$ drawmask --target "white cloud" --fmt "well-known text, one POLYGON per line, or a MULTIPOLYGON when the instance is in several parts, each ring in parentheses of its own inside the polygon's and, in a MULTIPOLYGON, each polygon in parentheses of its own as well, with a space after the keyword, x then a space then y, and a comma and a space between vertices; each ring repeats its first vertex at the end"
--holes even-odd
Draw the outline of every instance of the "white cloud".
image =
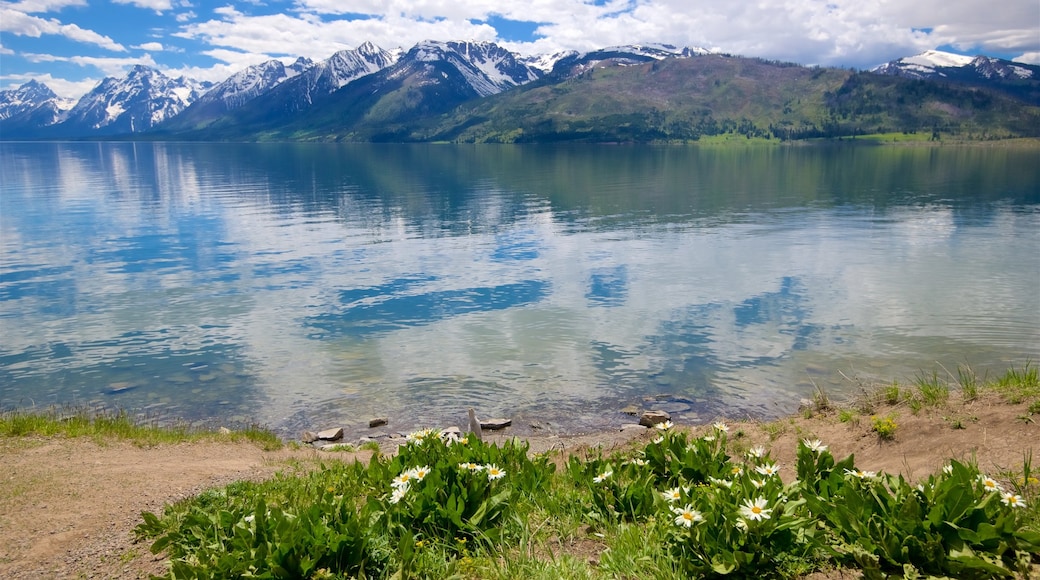
POLYGON ((175 18, 178 23, 182 23, 190 21, 195 19, 198 15, 193 11, 189 10, 189 11, 181 13, 176 14, 175 18))
POLYGON ((1034 51, 1025 53, 1015 58, 1014 61, 1026 64, 1031 64, 1040 65, 1040 51, 1034 51))
POLYGON ((112 0, 114 3, 132 5, 141 8, 154 10, 159 13, 172 9, 172 5, 170 0, 112 0))
POLYGON ((34 63, 50 62, 65 62, 87 67, 93 67, 99 69, 107 76, 122 76, 131 67, 138 64, 151 67, 158 67, 151 55, 146 54, 140 57, 126 58, 95 57, 79 56, 68 57, 45 54, 37 54, 29 53, 22 56, 27 60, 34 63))
POLYGON ((86 0, 24 0, 20 2, 6 4, 6 8, 26 13, 43 13, 55 11, 59 11, 66 7, 73 6, 87 6, 86 0))
POLYGON ((0 13, 0 31, 9 32, 16 35, 37 38, 43 35, 59 35, 78 42, 95 45, 108 50, 120 52, 126 51, 125 47, 108 37, 89 30, 84 29, 75 24, 63 24, 55 19, 45 19, 33 16, 17 11, 4 8, 0 13))
POLYGON ((132 48, 150 51, 163 51, 164 49, 163 45, 158 42, 148 42, 140 45, 136 45, 132 47, 132 48))

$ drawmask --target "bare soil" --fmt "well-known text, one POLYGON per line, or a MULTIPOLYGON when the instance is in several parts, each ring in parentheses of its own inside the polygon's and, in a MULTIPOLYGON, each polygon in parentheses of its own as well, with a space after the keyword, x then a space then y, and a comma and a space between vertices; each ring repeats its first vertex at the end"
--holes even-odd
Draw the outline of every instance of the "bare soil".
MULTIPOLYGON (((318 451, 294 449, 267 453, 250 444, 228 443, 183 444, 141 448, 125 442, 97 442, 87 439, 0 438, 0 578, 17 579, 84 578, 144 578, 167 571, 162 557, 150 554, 147 544, 134 542, 133 532, 143 510, 161 514, 164 505, 234 481, 268 478, 295 459, 317 465, 318 451)), ((764 445, 782 465, 782 475, 791 476, 798 439, 822 439, 838 459, 852 452, 860 469, 901 473, 913 479, 933 473, 951 458, 974 460, 991 475, 1019 471, 1040 437, 1040 428, 1027 413, 1026 404, 1010 404, 991 394, 970 403, 957 402, 913 414, 903 405, 876 410, 879 415, 892 415, 897 425, 894 439, 884 442, 873 430, 870 414, 841 423, 835 410, 768 423, 731 422, 730 443, 740 446, 764 445)), ((532 450, 587 454, 588 449, 612 450, 653 435, 631 430, 569 437, 530 438, 532 450)), ((353 460, 357 454, 337 453, 320 457, 353 460)), ((508 431, 492 438, 507 438, 508 431)))

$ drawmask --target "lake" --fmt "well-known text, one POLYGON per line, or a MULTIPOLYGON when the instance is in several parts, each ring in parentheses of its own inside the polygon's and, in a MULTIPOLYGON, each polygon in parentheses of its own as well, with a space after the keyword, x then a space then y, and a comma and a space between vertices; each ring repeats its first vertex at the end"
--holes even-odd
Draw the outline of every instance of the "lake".
POLYGON ((371 417, 388 416, 390 431, 465 423, 466 409, 515 419, 516 431, 573 432, 622 424, 622 407, 664 405, 680 423, 707 422, 718 416, 768 418, 791 412, 818 387, 834 398, 859 392, 865 384, 952 373, 963 364, 990 376, 1040 360, 1040 157, 1036 149, 991 147, 898 147, 494 146, 325 144, 0 143, 0 409, 68 405, 123 409, 161 422, 177 419, 216 426, 258 422, 285 434, 337 424, 363 434, 371 417))

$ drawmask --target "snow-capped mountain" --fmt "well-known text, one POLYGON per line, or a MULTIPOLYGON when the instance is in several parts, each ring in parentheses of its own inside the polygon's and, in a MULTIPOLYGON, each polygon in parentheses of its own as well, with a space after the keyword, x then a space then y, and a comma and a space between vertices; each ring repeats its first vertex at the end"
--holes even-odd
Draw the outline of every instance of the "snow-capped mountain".
POLYGON ((909 57, 905 57, 876 67, 870 72, 921 80, 937 80, 998 90, 1010 96, 1040 106, 1040 66, 1020 63, 981 55, 973 57, 958 55, 936 50, 931 50, 909 57))
POLYGON ((468 85, 481 97, 498 93, 506 89, 533 81, 541 76, 540 71, 525 63, 515 54, 491 42, 454 42, 424 41, 412 48, 403 58, 419 62, 443 62, 455 68, 463 77, 468 85))
POLYGON ((216 106, 226 111, 235 109, 285 81, 302 73, 314 65, 312 60, 302 57, 287 66, 278 60, 272 60, 256 65, 250 66, 216 85, 198 99, 194 106, 216 106))
POLYGON ((646 44, 615 46, 582 53, 577 52, 563 53, 554 62, 552 68, 552 75, 559 77, 568 77, 577 75, 606 61, 610 62, 616 65, 631 65, 669 58, 688 58, 701 55, 714 54, 710 50, 697 47, 677 47, 673 45, 650 43, 646 44))
POLYGON ((385 50, 369 42, 365 42, 354 49, 339 51, 327 59, 311 67, 287 83, 281 92, 292 97, 288 106, 289 110, 301 110, 313 104, 315 100, 332 93, 358 78, 376 72, 394 64, 401 55, 401 50, 385 50))
POLYGON ((25 135, 31 135, 35 132, 60 122, 64 116, 75 104, 74 100, 61 98, 43 83, 32 80, 15 89, 0 91, 0 134, 6 137, 15 138, 25 135))
POLYGON ((181 77, 172 79, 149 67, 137 65, 122 79, 106 78, 82 98, 68 113, 65 120, 56 127, 61 134, 77 134, 81 135, 102 134, 135 133, 145 131, 180 113, 204 93, 208 85, 181 77))
POLYGON ((871 72, 920 79, 941 78, 945 77, 964 80, 968 77, 975 76, 986 79, 1023 79, 1038 78, 1038 67, 985 56, 970 57, 936 50, 929 50, 914 56, 906 57, 886 63, 874 68, 871 72))
MULTIPOLYGON (((38 112, 42 108, 59 114, 72 108, 75 104, 75 100, 59 98, 48 86, 35 80, 31 80, 15 89, 0 91, 0 120, 4 120, 31 115, 38 112)), ((47 124, 57 122, 56 118, 47 124)))

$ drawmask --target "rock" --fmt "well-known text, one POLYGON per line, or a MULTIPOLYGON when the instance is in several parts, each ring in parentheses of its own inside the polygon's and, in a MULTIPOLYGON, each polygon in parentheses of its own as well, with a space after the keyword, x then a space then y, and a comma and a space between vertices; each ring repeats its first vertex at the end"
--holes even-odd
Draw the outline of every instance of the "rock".
POLYGON ((482 429, 495 430, 499 430, 511 425, 511 419, 499 418, 495 418, 491 419, 480 420, 480 426, 482 429))
POLYGON ((639 415, 641 411, 641 408, 635 405, 628 405, 620 410, 622 413, 633 416, 639 415))
POLYGON ((388 417, 379 417, 370 419, 368 424, 369 428, 373 428, 389 424, 388 423, 388 417))
POLYGON ((300 440, 304 443, 312 443, 318 439, 318 435, 310 431, 303 431, 300 436, 300 440))
POLYGON ((670 420, 671 416, 668 412, 660 410, 649 410, 642 413, 639 424, 647 427, 651 427, 664 422, 670 420))
POLYGON ((620 431, 623 432, 635 430, 644 431, 648 428, 643 425, 631 423, 629 424, 625 424, 621 426, 620 431))
POLYGON ((229 435, 232 433, 231 430, 225 427, 220 427, 218 432, 222 435, 229 435))
POLYGON ((474 434, 474 435, 478 440, 482 440, 482 423, 476 418, 475 411, 472 407, 468 409, 469 425, 470 432, 474 434))
POLYGON ((335 441, 343 438, 343 428, 332 428, 321 431, 317 433, 317 438, 321 440, 335 441))

